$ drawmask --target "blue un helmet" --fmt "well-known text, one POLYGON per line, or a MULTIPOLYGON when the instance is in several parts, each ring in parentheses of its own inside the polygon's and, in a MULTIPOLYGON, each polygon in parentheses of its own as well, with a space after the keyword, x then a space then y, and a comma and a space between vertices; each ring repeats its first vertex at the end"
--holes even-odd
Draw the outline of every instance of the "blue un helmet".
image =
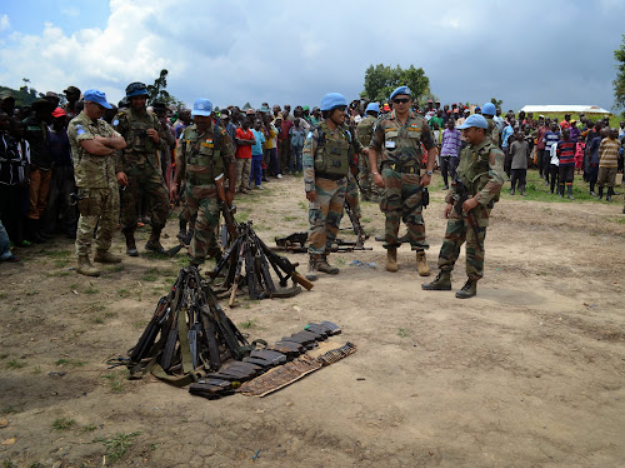
POLYGON ((484 104, 482 108, 482 114, 487 115, 494 116, 496 113, 496 109, 495 105, 489 102, 489 103, 484 104))
POLYGON ((207 99, 201 98, 197 98, 194 103, 192 113, 191 111, 192 116, 210 116, 213 110, 213 104, 207 99))
POLYGON ((322 112, 326 111, 330 111, 336 108, 341 107, 347 107, 347 102, 344 96, 339 93, 328 93, 322 98, 320 109, 322 112))
POLYGON ((378 114, 380 113, 380 109, 378 104, 374 102, 368 104, 365 110, 365 113, 372 112, 376 112, 374 113, 378 114))
POLYGON ((140 82, 133 82, 127 86, 126 91, 126 98, 130 98, 132 97, 146 95, 144 96, 149 96, 146 85, 140 82))

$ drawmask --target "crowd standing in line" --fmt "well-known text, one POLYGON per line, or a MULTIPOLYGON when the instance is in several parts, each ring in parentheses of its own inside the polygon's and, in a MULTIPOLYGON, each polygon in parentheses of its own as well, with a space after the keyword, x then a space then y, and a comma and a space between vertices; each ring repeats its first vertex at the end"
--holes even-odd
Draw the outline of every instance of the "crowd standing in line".
POLYGON ((148 223, 152 229, 144 250, 165 254, 160 238, 173 202, 183 200, 184 208, 180 216, 180 237, 190 239, 190 260, 199 266, 208 257, 217 258, 222 254, 213 230, 219 223, 219 208, 213 179, 223 172, 227 182, 229 199, 263 189, 263 183, 292 174, 302 174, 310 210, 309 277, 316 278, 319 272, 338 274, 338 269, 326 260, 336 238, 345 202, 360 220, 360 199, 378 202, 385 218, 384 246, 387 250, 386 270, 397 271, 397 249, 405 242, 416 252, 417 271, 424 277, 431 273, 424 253, 428 247, 421 210, 434 169, 440 168, 447 197, 448 230, 439 257, 439 276, 424 289, 447 289, 448 277, 462 242, 467 241, 467 298, 474 294, 483 266, 483 237, 490 212, 504 183, 510 181, 510 194, 526 196, 527 171, 534 166, 552 194, 573 199, 574 175, 582 173, 591 195, 611 201, 614 196, 617 173, 623 170, 624 121, 618 129, 609 127, 608 119, 591 120, 582 114, 577 122, 568 113, 560 123, 548 116, 509 112, 505 115, 492 103, 472 109, 459 103, 445 104, 431 100, 420 110, 407 86, 397 88, 385 104, 355 100, 349 104, 341 94, 329 93, 317 107, 263 104, 258 109, 230 107, 218 111, 208 99, 197 99, 192 110, 171 108, 160 102, 148 103, 148 88, 138 81, 127 86, 125 98, 114 107, 99 90, 84 91, 70 85, 64 92, 67 102, 61 107, 59 95, 51 91, 28 107, 17 108, 11 91, 0 93, 0 260, 17 261, 9 243, 19 246, 45 242, 61 233, 75 239, 79 273, 95 276, 100 272, 88 259, 95 230, 96 263, 117 263, 122 260, 108 251, 118 222, 126 241, 126 255, 139 256, 134 236, 137 227, 148 223), (480 204, 472 207, 479 230, 466 223, 466 214, 449 211, 456 181, 479 169, 490 175, 481 187, 469 187, 480 204), (461 167, 466 147, 484 155, 481 167, 461 167), (408 228, 407 235, 398 236, 402 219, 408 228), (501 158, 501 172, 494 166, 501 158))

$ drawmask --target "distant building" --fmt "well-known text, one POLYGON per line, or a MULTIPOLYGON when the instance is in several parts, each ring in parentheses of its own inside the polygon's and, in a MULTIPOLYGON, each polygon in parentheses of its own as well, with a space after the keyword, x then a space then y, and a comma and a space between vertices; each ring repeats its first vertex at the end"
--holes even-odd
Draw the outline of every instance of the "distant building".
POLYGON ((520 110, 526 113, 532 112, 534 115, 541 114, 546 115, 551 113, 554 114, 566 113, 573 114, 578 114, 583 113, 587 115, 593 114, 596 115, 611 115, 611 112, 597 106, 591 105, 526 105, 520 110))

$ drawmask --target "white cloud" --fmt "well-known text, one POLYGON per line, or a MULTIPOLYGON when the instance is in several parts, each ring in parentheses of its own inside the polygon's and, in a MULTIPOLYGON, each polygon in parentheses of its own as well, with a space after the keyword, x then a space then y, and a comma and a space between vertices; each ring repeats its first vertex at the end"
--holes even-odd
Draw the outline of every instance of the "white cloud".
MULTIPOLYGON (((579 74, 602 83, 613 79, 613 66, 606 57, 620 44, 621 30, 616 11, 605 12, 590 10, 579 13, 589 28, 601 26, 601 36, 571 34, 571 24, 577 24, 578 10, 564 0, 554 0, 554 7, 531 1, 516 5, 514 13, 495 0, 475 6, 459 0, 448 0, 445 9, 432 2, 391 1, 383 5, 373 0, 348 1, 316 0, 314 4, 298 2, 276 2, 165 0, 110 0, 110 18, 103 28, 86 28, 69 35, 60 24, 46 24, 42 32, 36 35, 14 32, 3 38, 0 50, 0 83, 18 88, 24 76, 31 78, 32 86, 41 91, 65 89, 70 83, 83 89, 98 88, 106 92, 111 101, 122 99, 125 86, 132 81, 152 82, 163 68, 169 69, 168 92, 190 104, 198 97, 208 97, 217 105, 270 102, 316 105, 327 91, 339 91, 351 99, 362 90, 365 70, 371 63, 422 67, 431 80, 432 90, 444 100, 482 102, 496 96, 512 107, 531 101, 532 88, 560 102, 575 101, 584 96, 562 97, 557 75, 565 71, 574 83, 579 74), (560 44, 565 36, 568 44, 554 68, 547 44, 560 44), (569 11, 566 22, 548 23, 550 8, 558 18, 560 9, 569 11), (598 47, 610 53, 602 54, 592 52, 598 47)), ((606 89, 598 100, 592 97, 582 100, 610 107, 611 89, 606 89)), ((613 7, 623 13, 624 7, 613 7)))
POLYGON ((0 32, 3 31, 10 29, 10 21, 8 15, 4 14, 0 17, 0 32))

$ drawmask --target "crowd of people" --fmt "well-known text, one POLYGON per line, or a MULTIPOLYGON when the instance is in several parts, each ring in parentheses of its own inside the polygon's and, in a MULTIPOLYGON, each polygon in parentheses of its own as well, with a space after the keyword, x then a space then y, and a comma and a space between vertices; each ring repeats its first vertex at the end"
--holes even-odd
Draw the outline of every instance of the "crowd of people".
MULTIPOLYGON (((212 229, 219 218, 216 203, 208 204, 203 199, 215 198, 210 189, 203 189, 218 169, 226 174, 229 197, 263 189, 264 184, 290 174, 303 174, 308 189, 314 181, 306 178, 304 151, 308 137, 327 138, 317 132, 327 117, 320 107, 263 104, 257 109, 232 106, 219 110, 207 99, 202 104, 207 110, 170 107, 158 101, 147 104, 147 88, 141 83, 132 83, 126 90, 126 97, 114 107, 101 93, 90 90, 84 93, 73 85, 64 90, 65 104, 60 106, 60 95, 50 91, 29 106, 16 107, 14 95, 9 90, 0 93, 0 260, 17 261, 9 245, 23 246, 45 242, 60 234, 77 239, 77 255, 84 257, 97 226, 104 232, 119 224, 125 237, 128 256, 138 255, 133 234, 138 226, 149 225, 152 231, 145 249, 163 253, 159 238, 173 203, 183 199, 186 205, 180 220, 180 237, 189 238, 188 225, 194 230, 199 218, 200 231, 212 229), (200 167, 217 161, 216 154, 233 162, 207 172, 200 167), (100 206, 103 197, 118 207, 101 218, 100 206), (110 125, 110 130, 88 128, 97 119, 110 125), (82 242, 79 218, 89 218, 89 209, 98 213, 82 226, 82 242), (107 139, 96 148, 85 146, 84 141, 107 139), (105 157, 100 160, 87 157, 101 151, 105 157), (215 141, 200 138, 209 130, 215 141), (94 184, 93 179, 99 170, 104 175, 94 184), (106 187, 112 194, 93 194, 106 187)), ((512 194, 526 195, 527 169, 535 167, 553 194, 573 199, 572 188, 575 174, 582 173, 592 195, 612 200, 617 172, 623 172, 623 144, 625 140, 625 121, 617 128, 610 128, 608 119, 592 120, 581 114, 577 122, 567 114, 560 123, 548 116, 509 112, 505 116, 491 103, 478 107, 429 100, 423 109, 410 101, 410 113, 425 119, 431 137, 433 152, 420 141, 421 168, 440 169, 446 191, 454 184, 461 151, 469 143, 459 129, 473 114, 486 117, 489 140, 504 153, 504 170, 512 194)), ((347 179, 346 199, 360 218, 359 199, 390 203, 376 179, 376 171, 364 149, 373 144, 383 116, 390 116, 396 104, 391 98, 386 104, 355 100, 345 107, 344 128, 355 143, 351 174, 347 179)), ((213 257, 219 251, 213 238, 199 236, 196 247, 191 246, 191 258, 201 264, 207 251, 213 257)), ((111 232, 96 241, 96 260, 119 261, 109 251, 111 232)), ((84 262, 81 270, 95 275, 98 269, 84 262)), ((422 237, 417 227, 414 234, 418 246, 422 237)), ((315 242, 314 228, 311 220, 311 239, 315 242)), ((427 271, 423 255, 420 270, 427 271)), ((341 211, 332 222, 340 222, 341 211)))

